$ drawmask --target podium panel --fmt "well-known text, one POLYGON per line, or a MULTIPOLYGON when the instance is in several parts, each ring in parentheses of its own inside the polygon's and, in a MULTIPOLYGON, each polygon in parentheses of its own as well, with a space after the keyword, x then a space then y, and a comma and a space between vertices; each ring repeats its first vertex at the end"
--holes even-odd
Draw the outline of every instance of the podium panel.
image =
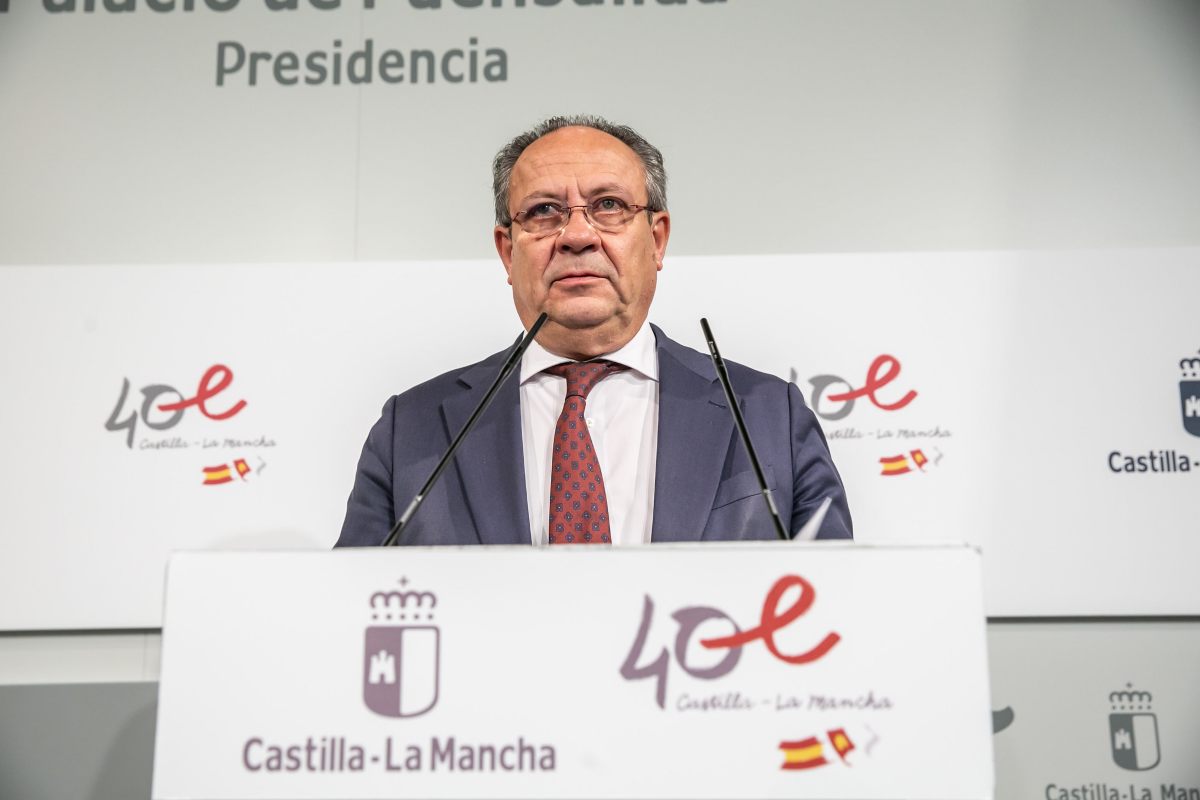
POLYGON ((837 543, 606 548, 409 548, 283 553, 183 553, 171 558, 168 575, 153 797, 246 800, 272 798, 666 797, 991 798, 994 781, 979 552, 967 547, 877 547, 837 543))

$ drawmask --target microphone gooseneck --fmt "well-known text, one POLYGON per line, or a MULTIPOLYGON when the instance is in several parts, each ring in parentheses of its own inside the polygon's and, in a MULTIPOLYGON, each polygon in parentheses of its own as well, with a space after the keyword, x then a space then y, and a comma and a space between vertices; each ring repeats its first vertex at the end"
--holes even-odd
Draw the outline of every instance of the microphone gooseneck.
POLYGON ((399 540, 400 534, 421 505, 463 441, 473 428, 483 413, 491 403, 500 387, 513 371, 549 316, 544 311, 527 332, 518 340, 499 373, 467 421, 416 495, 396 521, 381 546, 388 547, 395 545, 399 540))
POLYGON ((771 491, 766 482, 765 475, 750 438, 724 362, 720 354, 710 327, 706 318, 701 318, 700 323, 716 372, 741 439, 747 453, 776 530, 779 539, 786 541, 791 539, 781 519, 771 491))

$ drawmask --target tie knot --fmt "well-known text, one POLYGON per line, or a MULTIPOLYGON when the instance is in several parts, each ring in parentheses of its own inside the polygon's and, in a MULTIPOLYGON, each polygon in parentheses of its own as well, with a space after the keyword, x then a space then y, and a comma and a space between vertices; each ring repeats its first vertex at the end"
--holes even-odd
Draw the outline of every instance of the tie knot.
POLYGON ((543 372, 565 378, 567 382, 567 396, 578 396, 585 399, 597 383, 609 375, 626 370, 627 366, 604 360, 561 364, 548 368, 543 372))

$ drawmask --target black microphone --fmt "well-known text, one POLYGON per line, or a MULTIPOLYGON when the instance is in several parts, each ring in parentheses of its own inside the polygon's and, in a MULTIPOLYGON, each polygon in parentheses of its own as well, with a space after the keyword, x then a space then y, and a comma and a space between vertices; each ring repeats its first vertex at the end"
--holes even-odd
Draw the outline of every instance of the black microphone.
POLYGON ((713 334, 706 318, 702 318, 700 322, 714 366, 742 441, 747 453, 774 524, 779 539, 786 541, 791 539, 781 519, 770 489, 768 487, 762 467, 752 444, 724 363, 719 353, 713 334))
POLYGON ((396 544, 402 531, 416 512, 450 461, 465 438, 473 428, 482 414, 492 402, 497 391, 513 371, 549 316, 544 311, 513 348, 498 375, 448 449, 416 495, 395 523, 381 546, 388 547, 396 544))

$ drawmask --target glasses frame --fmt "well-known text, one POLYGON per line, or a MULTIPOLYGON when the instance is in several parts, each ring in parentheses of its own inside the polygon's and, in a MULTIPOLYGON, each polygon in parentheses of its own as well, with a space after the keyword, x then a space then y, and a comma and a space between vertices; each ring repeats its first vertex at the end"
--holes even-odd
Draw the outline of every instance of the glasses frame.
MULTIPOLYGON (((557 235, 569 225, 575 210, 582 210, 586 220, 591 227, 600 233, 615 233, 627 226, 641 211, 647 211, 653 213, 654 209, 650 205, 640 204, 625 204, 627 209, 631 212, 618 228, 600 227, 590 214, 592 204, 569 205, 562 208, 565 214, 562 225, 552 231, 534 232, 525 229, 523 218, 527 218, 528 211, 521 211, 511 217, 511 223, 518 226, 529 235, 538 239, 557 235)), ((557 206, 556 203, 543 202, 537 205, 549 204, 557 206)))

